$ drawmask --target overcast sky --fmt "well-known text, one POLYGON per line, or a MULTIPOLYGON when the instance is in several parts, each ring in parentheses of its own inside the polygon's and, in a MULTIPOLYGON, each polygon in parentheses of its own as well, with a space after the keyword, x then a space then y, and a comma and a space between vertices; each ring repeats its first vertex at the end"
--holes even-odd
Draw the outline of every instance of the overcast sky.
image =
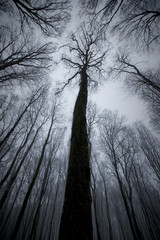
MULTIPOLYGON (((113 111, 118 110, 120 114, 125 115, 130 123, 132 123, 139 120, 144 122, 144 124, 148 125, 149 121, 147 110, 147 105, 135 94, 129 92, 126 88, 123 81, 124 77, 120 77, 116 80, 114 76, 108 80, 99 85, 98 90, 95 92, 89 91, 89 99, 96 103, 100 110, 106 109, 113 110, 113 111)), ((159 66, 159 53, 157 52, 144 53, 143 51, 136 51, 135 47, 134 45, 132 50, 132 45, 128 44, 127 40, 118 42, 116 36, 109 36, 112 37, 111 41, 112 43, 110 56, 111 57, 107 58, 106 66, 112 65, 112 61, 111 58, 113 58, 115 54, 117 49, 122 46, 126 48, 132 55, 132 59, 134 63, 140 63, 140 66, 144 69, 155 67, 159 66)), ((64 91, 63 94, 64 103, 66 112, 69 113, 69 118, 71 118, 74 106, 75 101, 78 91, 78 86, 77 87, 73 80, 73 83, 71 86, 67 86, 64 91)), ((78 25, 80 20, 78 14, 78 9, 75 2, 73 1, 74 5, 72 13, 72 18, 63 37, 60 40, 61 44, 66 43, 67 34, 75 30, 78 25)), ((67 76, 68 77, 72 75, 65 75, 67 69, 63 64, 58 67, 56 71, 53 73, 52 78, 55 80, 52 82, 58 81, 62 82, 67 80, 67 76)), ((81 18, 81 22, 82 21, 86 20, 81 18)), ((106 74, 106 79, 108 78, 106 74)))
MULTIPOLYGON (((122 79, 118 81, 111 79, 99 85, 98 89, 95 91, 91 91, 90 89, 89 93, 88 100, 92 100, 93 102, 97 104, 98 107, 101 111, 105 109, 108 109, 113 111, 118 110, 119 113, 126 116, 129 122, 132 123, 136 121, 142 121, 146 124, 148 125, 148 121, 149 121, 147 113, 147 109, 145 104, 136 94, 132 94, 126 89, 124 84, 122 79)), ((73 82, 73 83, 65 88, 62 94, 64 105, 65 112, 68 114, 69 120, 69 122, 72 115, 75 102, 78 92, 78 87, 74 81, 73 82)), ((53 79, 56 79, 58 81, 65 81, 69 75, 68 73, 66 76, 66 68, 63 66, 64 67, 60 66, 53 74, 53 79), (65 68, 64 70, 63 67, 65 68)))

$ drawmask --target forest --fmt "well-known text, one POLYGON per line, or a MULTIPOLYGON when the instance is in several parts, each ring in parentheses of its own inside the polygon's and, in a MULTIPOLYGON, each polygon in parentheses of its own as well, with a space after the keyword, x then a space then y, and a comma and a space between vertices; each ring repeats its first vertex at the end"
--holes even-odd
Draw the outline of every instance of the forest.
POLYGON ((160 20, 160 0, 5 0, 0 0, 0 240, 160 240, 160 106, 160 57, 160 20), (142 121, 128 122, 127 117, 116 110, 99 108, 93 98, 98 98, 98 91, 112 81, 117 82, 123 82, 124 92, 131 96, 136 96, 144 105, 145 113, 141 112, 149 122, 142 121), (65 103, 73 94, 77 88, 76 99, 72 100, 73 106, 70 114, 67 110, 65 103))

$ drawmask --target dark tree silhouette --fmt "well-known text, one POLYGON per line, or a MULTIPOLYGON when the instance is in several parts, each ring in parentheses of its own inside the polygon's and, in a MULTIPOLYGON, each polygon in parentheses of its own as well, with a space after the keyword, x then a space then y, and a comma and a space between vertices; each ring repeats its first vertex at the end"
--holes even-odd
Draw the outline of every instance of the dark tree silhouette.
POLYGON ((8 131, 5 136, 4 135, 0 142, 0 148, 4 147, 3 146, 12 134, 18 125, 24 115, 30 106, 39 99, 44 92, 44 88, 45 89, 42 85, 38 90, 37 88, 35 92, 34 90, 33 93, 28 103, 19 115, 14 123, 8 131))
POLYGON ((80 2, 83 9, 85 6, 85 13, 86 11, 91 15, 93 15, 93 20, 98 19, 99 19, 100 17, 101 21, 104 19, 104 22, 102 22, 101 23, 101 28, 104 30, 110 24, 121 8, 122 4, 123 4, 124 0, 107 0, 103 1, 97 0, 91 0, 83 1, 85 0, 80 0, 80 2))
POLYGON ((121 8, 120 15, 120 21, 117 22, 114 27, 114 31, 120 33, 120 36, 130 38, 136 40, 136 46, 138 42, 141 46, 145 47, 150 48, 151 44, 154 43, 160 43, 160 33, 159 35, 160 27, 160 2, 157 0, 150 1, 148 0, 138 1, 140 0, 130 0, 128 1, 124 1, 124 2, 121 8))
POLYGON ((101 118, 100 132, 101 138, 101 143, 112 164, 119 187, 124 204, 126 212, 130 226, 133 237, 133 239, 143 239, 142 233, 137 221, 134 207, 133 206, 133 188, 131 180, 132 179, 131 175, 135 157, 136 152, 136 148, 133 140, 134 138, 134 134, 132 130, 123 125, 124 118, 118 118, 116 114, 108 112, 103 114, 101 118))
POLYGON ((14 31, 9 28, 1 27, 0 45, 0 87, 4 87, 21 85, 23 86, 24 84, 29 85, 34 82, 41 81, 46 77, 49 68, 53 62, 51 55, 55 52, 55 46, 50 42, 43 44, 37 44, 33 43, 33 39, 25 35, 19 36, 18 32, 14 31))
POLYGON ((61 222, 60 228, 59 239, 92 239, 92 229, 91 206, 90 181, 90 166, 89 149, 87 129, 86 114, 88 91, 88 86, 92 84, 97 85, 97 75, 93 74, 93 72, 101 74, 101 68, 103 60, 106 54, 106 51, 101 54, 99 48, 99 42, 100 38, 98 34, 92 32, 90 33, 86 28, 82 27, 77 34, 72 34, 70 44, 63 46, 69 48, 70 52, 74 53, 73 59, 63 55, 62 60, 64 61, 72 67, 78 69, 78 70, 68 81, 64 86, 66 86, 75 76, 80 75, 80 87, 74 109, 73 118, 70 150, 69 163, 64 203, 61 222), (96 80, 92 79, 95 75, 96 80))
POLYGON ((158 95, 159 95, 160 89, 160 82, 158 77, 159 73, 152 73, 152 71, 144 71, 140 70, 137 64, 132 63, 129 57, 126 52, 126 54, 118 54, 117 57, 117 68, 116 66, 112 68, 114 70, 118 72, 119 73, 125 73, 129 74, 127 78, 128 82, 128 86, 135 89, 135 91, 141 91, 142 95, 145 95, 145 91, 147 96, 149 93, 147 95, 147 89, 151 91, 153 93, 149 95, 151 95, 150 98, 153 98, 153 102, 154 101, 154 97, 152 95, 158 95))
POLYGON ((70 17, 69 12, 68 14, 69 5, 70 1, 68 0, 44 0, 40 2, 41 1, 31 0, 26 1, 24 0, 14 0, 8 1, 0 1, 0 11, 7 12, 11 15, 15 17, 16 21, 18 19, 20 23, 21 27, 21 30, 24 31, 26 26, 26 25, 32 28, 34 25, 38 27, 44 34, 49 36, 50 35, 54 34, 55 35, 60 34, 62 31, 62 27, 64 27, 64 22, 68 21, 70 17))
POLYGON ((54 105, 53 106, 51 110, 50 122, 47 134, 41 150, 41 151, 35 171, 33 175, 30 183, 24 198, 21 209, 20 210, 18 217, 16 221, 14 229, 12 235, 11 239, 16 239, 24 213, 27 206, 28 201, 33 188, 36 180, 37 178, 44 159, 46 147, 47 147, 48 143, 50 140, 54 123, 55 123, 55 119, 56 109, 58 108, 58 104, 56 102, 52 104, 54 105))
POLYGON ((112 29, 115 34, 119 33, 124 40, 124 36, 136 40, 136 44, 138 43, 142 46, 149 48, 152 43, 160 43, 160 33, 159 35, 160 27, 160 4, 158 0, 141 0, 143 1, 135 0, 102 0, 104 1, 96 0, 91 0, 83 1, 85 0, 80 0, 81 5, 85 12, 87 11, 91 16, 92 14, 93 19, 100 19, 101 21, 102 31, 105 31, 111 22, 113 22, 112 29))
POLYGON ((137 129, 139 136, 139 143, 140 147, 142 150, 144 154, 144 155, 148 161, 155 174, 160 181, 160 157, 159 144, 159 140, 154 137, 150 131, 141 123, 142 124, 137 124, 137 129))
MULTIPOLYGON (((9 179, 5 187, 5 190, 0 200, 0 209, 2 208, 7 196, 11 189, 17 177, 17 176, 23 165, 23 164, 31 150, 33 145, 36 140, 38 134, 45 123, 46 123, 47 119, 47 118, 42 121, 42 122, 35 132, 35 133, 32 139, 31 138, 31 142, 27 147, 22 156, 22 159, 20 159, 20 155, 21 153, 28 143, 31 137, 31 134, 34 129, 37 122, 40 114, 42 110, 42 107, 44 107, 44 97, 46 89, 44 89, 39 93, 36 94, 38 95, 36 101, 39 101, 39 106, 36 105, 36 108, 37 112, 35 112, 35 116, 33 116, 31 117, 32 121, 27 123, 28 130, 29 130, 23 140, 21 145, 20 146, 17 150, 9 167, 7 171, 3 177, 0 182, 0 189, 7 180, 9 177, 9 179), (29 128, 28 126, 29 124, 29 128)), ((38 104, 36 103, 38 102, 32 102, 32 105, 30 103, 30 112, 34 111, 34 110, 33 106, 31 109, 31 107, 34 103, 38 104)), ((26 121, 24 120, 20 119, 22 120, 20 121, 26 121)))
POLYGON ((160 116, 160 81, 159 74, 160 70, 155 71, 147 69, 148 70, 143 70, 138 64, 134 64, 127 53, 121 53, 117 55, 116 62, 115 66, 111 68, 111 71, 115 72, 119 75, 122 74, 126 77, 125 79, 125 83, 127 87, 131 92, 137 93, 147 104, 148 102, 148 106, 151 122, 156 129, 159 130, 159 122, 158 120, 160 116))

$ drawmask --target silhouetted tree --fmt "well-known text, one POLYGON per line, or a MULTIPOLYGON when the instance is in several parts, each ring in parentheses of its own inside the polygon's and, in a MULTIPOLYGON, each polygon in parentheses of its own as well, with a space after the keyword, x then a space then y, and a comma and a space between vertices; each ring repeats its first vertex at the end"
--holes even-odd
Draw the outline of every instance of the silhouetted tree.
POLYGON ((55 51, 55 46, 54 48, 53 43, 49 42, 45 44, 34 44, 32 39, 23 35, 21 36, 14 32, 8 28, 1 27, 0 46, 0 87, 10 87, 20 85, 24 86, 25 84, 29 86, 34 83, 42 81, 47 78, 47 74, 50 66, 52 61, 53 63, 53 59, 51 56, 55 51))
POLYGON ((103 147, 106 154, 110 160, 115 173, 121 194, 123 200, 127 215, 130 225, 132 234, 134 239, 143 239, 143 234, 142 236, 141 230, 136 219, 135 210, 133 206, 133 188, 131 180, 131 175, 135 157, 136 149, 134 146, 134 138, 132 130, 123 125, 124 118, 118 118, 117 114, 113 114, 108 112, 103 114, 101 118, 100 131, 101 142, 103 147))
POLYGON ((57 103, 55 102, 52 107, 51 111, 50 122, 47 134, 43 144, 39 158, 33 175, 30 183, 29 184, 27 191, 24 198, 22 206, 18 215, 12 235, 11 239, 16 239, 17 237, 18 232, 20 227, 21 222, 26 209, 29 198, 33 188, 38 175, 43 161, 44 159, 45 153, 48 143, 50 140, 53 127, 55 122, 56 116, 56 110, 58 107, 57 103))
POLYGON ((4 148, 3 147, 6 143, 16 128, 26 112, 27 112, 28 108, 35 102, 37 101, 44 92, 44 88, 43 87, 39 87, 41 88, 35 90, 31 96, 27 104, 22 111, 18 116, 13 125, 13 122, 11 126, 8 130, 7 133, 6 132, 4 136, 2 136, 0 143, 0 148, 4 148))
POLYGON ((159 33, 160 29, 160 4, 158 0, 148 1, 150 0, 145 0, 141 1, 137 0, 131 0, 127 1, 123 1, 123 4, 121 8, 120 14, 120 18, 116 24, 115 23, 114 29, 115 33, 119 32, 121 37, 133 38, 132 39, 132 40, 136 40, 136 47, 138 42, 140 46, 146 47, 149 49, 152 43, 156 43, 159 45, 160 41, 160 37, 159 33))
POLYGON ((116 63, 114 67, 111 68, 112 71, 117 73, 119 75, 121 74, 125 76, 125 83, 128 89, 132 92, 134 92, 138 94, 147 104, 148 102, 148 106, 150 113, 149 113, 151 120, 152 123, 157 130, 159 130, 159 122, 158 120, 160 116, 160 88, 159 69, 153 72, 152 70, 141 70, 137 64, 134 64, 126 54, 121 53, 117 55, 116 63))
POLYGON ((93 19, 99 19, 101 22, 102 31, 104 32, 106 30, 110 23, 112 23, 112 29, 116 34, 119 33, 122 39, 125 37, 135 39, 137 45, 137 41, 141 46, 149 48, 152 43, 160 43, 159 40, 160 34, 159 36, 160 10, 160 4, 158 0, 153 0, 152 2, 148 0, 141 0, 143 1, 135 0, 102 0, 104 1, 96 0, 89 0, 85 1, 81 0, 80 1, 82 8, 86 8, 90 15, 92 15, 93 19))
POLYGON ((33 26, 37 26, 44 34, 49 36, 50 35, 54 34, 55 35, 60 34, 62 31, 62 27, 64 27, 64 23, 69 20, 70 16, 68 12, 69 7, 70 5, 70 1, 68 0, 54 0, 56 1, 48 0, 50 1, 44 0, 40 2, 39 2, 35 0, 31 1, 17 0, 5 1, 1 0, 3 1, 0 1, 0 10, 1 12, 5 12, 12 16, 16 23, 17 19, 18 20, 20 24, 22 32, 26 30, 24 29, 28 26, 33 29, 33 26))
POLYGON ((101 74, 101 68, 106 52, 101 53, 99 46, 100 37, 97 32, 95 33, 84 27, 81 27, 77 33, 71 35, 71 42, 63 47, 68 47, 70 52, 74 53, 73 58, 63 55, 62 60, 66 62, 71 67, 78 70, 65 84, 61 90, 63 90, 66 85, 70 83, 72 79, 79 75, 80 75, 80 87, 74 108, 72 128, 69 162, 65 196, 59 235, 59 239, 92 239, 92 229, 91 206, 90 181, 90 166, 89 149, 87 129, 86 114, 88 91, 88 86, 92 84, 97 85, 97 75, 93 74, 93 72, 101 74))
MULTIPOLYGON (((22 138, 22 135, 23 133, 20 134, 22 139, 19 147, 17 147, 17 150, 14 156, 8 169, 2 179, 0 183, 0 189, 9 177, 9 179, 5 187, 5 190, 1 198, 0 203, 0 209, 2 208, 7 196, 11 189, 13 184, 14 184, 18 174, 21 169, 23 165, 23 164, 32 148, 33 145, 36 140, 38 134, 47 120, 47 117, 43 119, 43 122, 41 119, 41 124, 36 128, 37 120, 38 122, 43 107, 44 109, 44 102, 45 104, 44 97, 45 93, 46 95, 46 89, 44 89, 39 92, 35 94, 39 95, 37 99, 38 103, 36 102, 32 102, 32 104, 35 103, 34 107, 30 105, 30 109, 27 111, 27 115, 29 115, 25 117, 28 119, 23 119, 22 122, 24 121, 28 131, 25 128, 24 138, 22 138), (32 137, 32 131, 35 130, 35 133, 32 137), (39 104, 38 108, 37 104, 39 104), (29 144, 27 143, 31 141, 29 144)), ((22 124, 23 128, 24 130, 24 126, 22 124)))
POLYGON ((125 0, 106 0, 102 1, 98 0, 89 0, 85 1, 83 0, 79 0, 81 4, 82 9, 84 9, 83 12, 85 12, 89 13, 90 16, 92 16, 92 24, 94 24, 94 21, 97 19, 101 21, 101 30, 104 35, 106 29, 113 20, 117 15, 119 12, 124 1, 125 0))
POLYGON ((144 155, 148 161, 158 179, 160 180, 160 157, 159 144, 159 140, 155 137, 152 134, 143 124, 139 124, 137 125, 137 129, 139 136, 139 145, 141 149, 142 150, 144 155))

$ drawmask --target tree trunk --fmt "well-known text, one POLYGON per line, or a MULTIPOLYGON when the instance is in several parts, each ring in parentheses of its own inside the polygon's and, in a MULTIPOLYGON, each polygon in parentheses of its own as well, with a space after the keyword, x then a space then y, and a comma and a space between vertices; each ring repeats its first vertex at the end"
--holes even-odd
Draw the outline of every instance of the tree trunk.
POLYGON ((143 240, 143 238, 139 229, 136 228, 132 213, 128 203, 127 200, 126 196, 125 195, 123 187, 119 174, 117 167, 116 165, 115 168, 115 169, 118 182, 120 190, 124 204, 126 211, 129 222, 131 229, 131 230, 134 240, 143 240))
POLYGON ((88 90, 87 89, 87 77, 86 68, 84 67, 81 73, 81 80, 79 93, 76 101, 73 116, 71 143, 69 161, 69 165, 67 179, 65 197, 60 227, 59 240, 92 240, 92 228, 91 205, 90 180, 90 168, 88 144, 87 126, 86 119, 86 111, 88 90))
POLYGON ((50 136, 53 125, 54 119, 54 115, 52 115, 51 123, 48 131, 47 136, 44 143, 42 148, 40 157, 35 171, 30 184, 27 191, 21 208, 17 219, 15 225, 12 235, 12 240, 16 240, 17 239, 17 235, 21 224, 22 219, 26 209, 29 198, 33 188, 38 175, 42 164, 42 162, 44 158, 45 152, 50 136))

